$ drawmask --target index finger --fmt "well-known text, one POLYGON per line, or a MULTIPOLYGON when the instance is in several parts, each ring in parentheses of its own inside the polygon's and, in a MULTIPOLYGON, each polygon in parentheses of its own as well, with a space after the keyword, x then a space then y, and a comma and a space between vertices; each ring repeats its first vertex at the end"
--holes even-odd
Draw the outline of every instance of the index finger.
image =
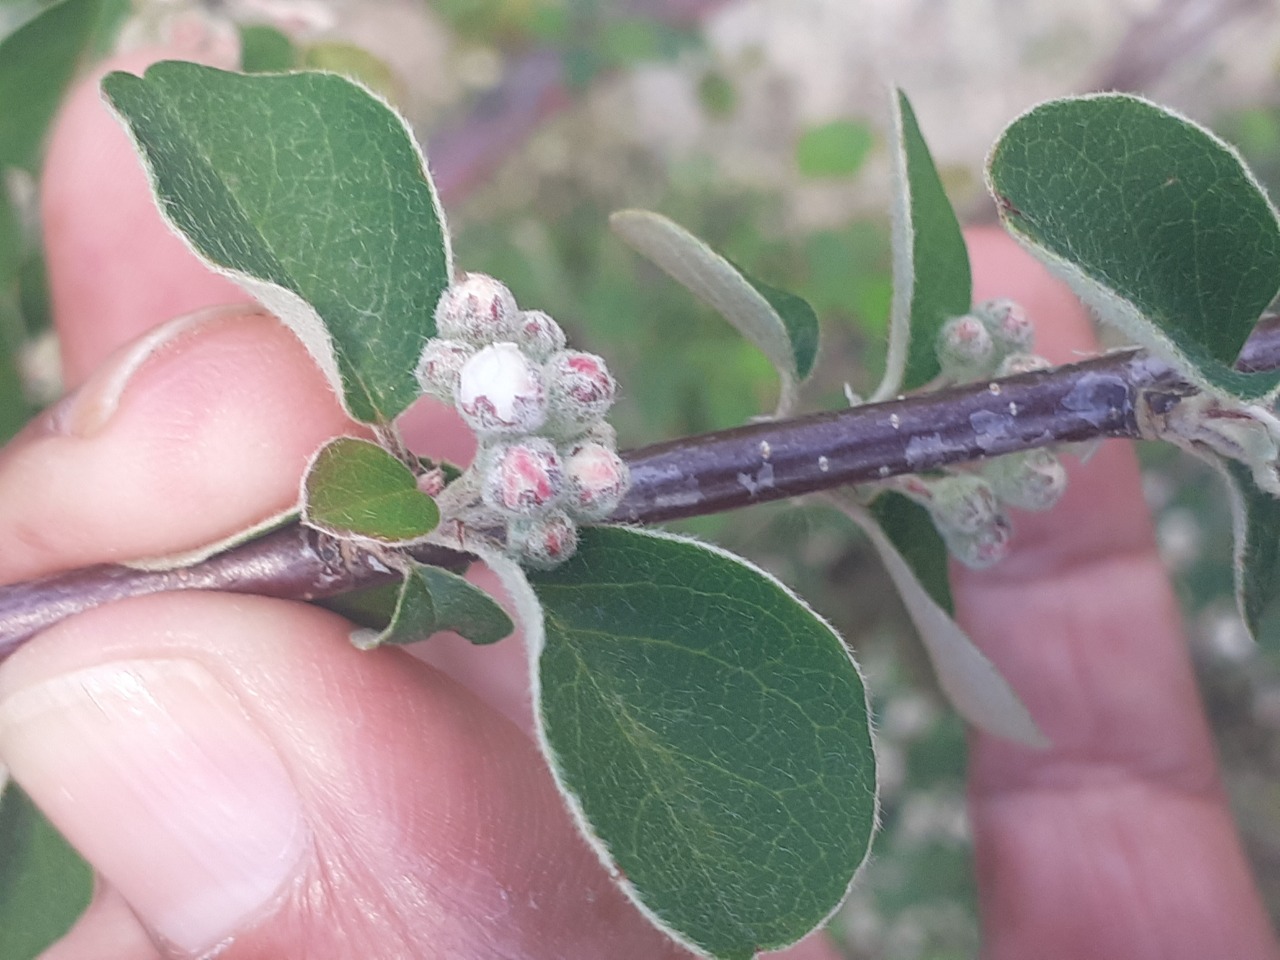
MULTIPOLYGON (((1243 854, 1218 775, 1212 740, 1201 706, 1173 592, 1155 547, 1131 445, 1112 440, 1072 473, 1064 501, 1047 514, 1018 515, 1012 553, 990 571, 957 570, 954 575, 957 617, 1014 686, 1053 745, 1045 751, 1032 751, 979 732, 972 737, 970 796, 987 956, 1125 958, 1275 957, 1276 945, 1243 854)), ((1073 296, 1003 234, 993 230, 971 235, 976 299, 1007 295, 1024 304, 1036 324, 1042 352, 1060 364, 1096 347, 1087 316, 1073 296)))

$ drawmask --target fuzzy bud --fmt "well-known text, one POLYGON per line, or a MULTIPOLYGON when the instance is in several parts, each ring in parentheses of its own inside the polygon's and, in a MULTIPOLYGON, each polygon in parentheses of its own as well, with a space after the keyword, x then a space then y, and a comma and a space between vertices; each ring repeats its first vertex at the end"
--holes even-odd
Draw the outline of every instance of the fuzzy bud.
POLYGON ((460 370, 455 397, 457 408, 468 425, 480 437, 523 434, 535 431, 547 420, 547 397, 542 376, 535 364, 523 355, 515 344, 503 342, 491 345, 480 350, 467 360, 460 370))
POLYGON ((449 286, 440 297, 434 314, 437 333, 442 338, 465 340, 480 346, 513 339, 518 309, 514 297, 506 286, 492 277, 478 273, 469 273, 449 286))
POLYGON ((459 381, 459 374, 464 364, 476 352, 473 346, 462 341, 445 339, 437 337, 427 340, 414 373, 424 394, 452 403, 459 381))
POLYGON ((983 478, 970 474, 957 474, 934 481, 929 485, 933 500, 928 506, 935 524, 944 537, 949 530, 962 534, 976 534, 991 526, 1000 516, 999 504, 992 486, 983 478))
POLYGON ((974 533, 942 532, 942 536, 950 554, 959 562, 972 569, 985 569, 997 563, 1007 555, 1012 531, 1012 527, 1007 518, 999 514, 993 523, 981 530, 974 533))
POLYGON ((987 376, 998 362, 996 347, 991 334, 986 325, 972 314, 949 318, 939 332, 935 347, 937 357, 944 375, 960 381, 987 376))
POLYGON ((1003 353, 1029 353, 1034 345, 1034 329, 1022 307, 1013 300, 1002 298, 985 301, 975 306, 974 313, 987 327, 992 336, 998 352, 1003 353))
POLYGON ((508 516, 529 517, 550 510, 564 489, 564 471, 560 458, 551 442, 540 437, 532 437, 499 446, 488 453, 481 493, 483 503, 508 516))
POLYGON ((1027 353, 1016 352, 1008 355, 1002 360, 996 372, 997 377, 1003 377, 1049 369, 1051 365, 1047 359, 1038 355, 1027 353))
POLYGON ((558 431, 570 435, 580 433, 602 419, 613 402, 617 385, 600 356, 578 351, 561 351, 550 358, 545 367, 551 414, 558 431))
POLYGON ((575 444, 565 460, 566 506, 572 515, 583 520, 603 520, 613 512, 621 501, 629 485, 630 475, 626 464, 611 447, 595 442, 575 444))
POLYGON ((1036 449, 994 458, 983 465, 983 473, 999 499, 1010 506, 1029 511, 1042 511, 1050 509, 1058 502, 1065 490, 1067 479, 1065 469, 1058 457, 1048 450, 1036 449))
POLYGON ((542 516, 530 519, 513 520, 508 526, 507 539, 507 552, 524 565, 540 569, 551 569, 570 558, 576 550, 578 542, 578 530, 573 520, 564 511, 554 510, 542 516))
POLYGON ((528 356, 539 361, 545 361, 554 354, 565 349, 566 337, 562 328, 545 312, 538 310, 528 310, 519 312, 514 323, 514 337, 516 342, 528 356))

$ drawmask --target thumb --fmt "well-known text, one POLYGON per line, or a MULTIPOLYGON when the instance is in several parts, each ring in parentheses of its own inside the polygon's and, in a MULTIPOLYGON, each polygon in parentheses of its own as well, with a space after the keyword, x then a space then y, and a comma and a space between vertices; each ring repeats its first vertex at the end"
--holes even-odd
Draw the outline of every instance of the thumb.
MULTIPOLYGON (((532 743, 510 723, 451 680, 395 649, 363 653, 349 646, 345 621, 312 607, 265 598, 191 594, 140 598, 90 612, 59 625, 13 657, 0 672, 0 756, 18 781, 122 899, 164 955, 205 955, 216 948, 224 958, 481 957, 553 958, 599 956, 672 960, 686 955, 647 923, 610 881, 573 826, 532 743)), ((57 956, 100 960, 91 930, 75 931, 57 956)), ((108 911, 97 910, 84 921, 108 923, 108 911)))

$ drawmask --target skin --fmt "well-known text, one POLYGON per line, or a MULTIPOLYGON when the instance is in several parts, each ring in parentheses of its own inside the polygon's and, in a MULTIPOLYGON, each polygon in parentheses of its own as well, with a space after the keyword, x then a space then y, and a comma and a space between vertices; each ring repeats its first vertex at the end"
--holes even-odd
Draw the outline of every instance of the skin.
MULTIPOLYGON (((357 653, 340 618, 288 601, 207 594, 142 598, 84 614, 47 632, 0 667, 0 759, 99 871, 98 896, 77 927, 45 955, 54 960, 123 960, 203 954, 221 944, 223 958, 364 957, 676 958, 688 955, 655 932, 613 886, 574 829, 528 736, 523 653, 513 639, 491 650, 432 640, 434 666, 398 650, 357 653), (276 871, 248 878, 241 901, 225 893, 230 867, 218 851, 252 833, 276 871), (122 675, 162 708, 133 723, 117 696, 122 675)), ((1022 696, 1054 747, 1040 753, 974 734, 970 787, 986 958, 1272 958, 1280 955, 1242 853, 1221 786, 1172 594, 1154 547, 1131 449, 1111 443, 1073 474, 1066 500, 1049 515, 1020 515, 1013 557, 989 572, 955 571, 958 616, 1022 696)), ((308 456, 325 438, 353 430, 301 346, 274 321, 243 307, 185 327, 142 357, 125 346, 178 313, 243 297, 204 269, 158 224, 134 159, 89 85, 71 99, 52 139, 43 191, 51 282, 68 383, 81 387, 0 452, 0 543, 0 578, 9 582, 68 567, 186 550, 289 507, 308 456)), ((1060 362, 1094 346, 1087 318, 1072 298, 999 233, 971 235, 977 298, 1012 295, 1037 319, 1043 353, 1060 362)), ((438 411, 417 411, 409 432, 436 452, 465 453, 466 437, 438 411)), ((793 960, 833 960, 838 954, 818 935, 777 956, 793 960)))

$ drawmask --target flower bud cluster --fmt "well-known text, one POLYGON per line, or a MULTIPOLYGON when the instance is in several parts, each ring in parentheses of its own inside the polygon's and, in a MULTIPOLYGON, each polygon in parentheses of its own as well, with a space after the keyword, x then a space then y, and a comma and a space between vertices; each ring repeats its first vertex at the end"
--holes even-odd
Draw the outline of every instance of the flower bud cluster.
POLYGON ((616 395, 616 384, 601 357, 567 348, 563 329, 543 311, 519 309, 510 291, 493 277, 468 273, 444 292, 435 311, 437 336, 426 343, 415 373, 424 393, 452 403, 479 440, 479 448, 468 479, 479 491, 473 513, 477 522, 504 528, 508 553, 528 565, 545 568, 557 565, 576 551, 578 522, 605 520, 617 507, 630 484, 629 470, 616 451, 616 435, 604 419, 616 395))
POLYGON ((949 319, 940 330, 935 343, 935 351, 944 377, 955 382, 966 382, 996 376, 1006 376, 1047 367, 1047 362, 1032 354, 1034 330, 1023 309, 1011 299, 994 299, 976 305, 970 313, 949 319))

